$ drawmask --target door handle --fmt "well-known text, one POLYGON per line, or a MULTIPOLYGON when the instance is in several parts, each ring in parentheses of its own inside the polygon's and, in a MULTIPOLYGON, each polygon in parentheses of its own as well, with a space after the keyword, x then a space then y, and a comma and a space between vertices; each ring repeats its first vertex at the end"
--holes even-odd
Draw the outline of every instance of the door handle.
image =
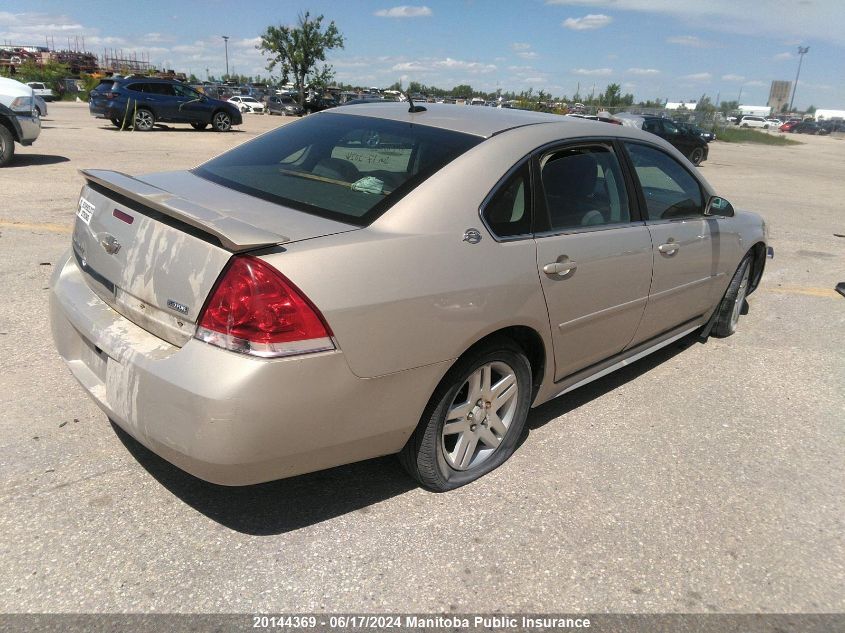
POLYGON ((658 246, 658 250, 662 253, 668 255, 672 255, 676 253, 680 249, 680 245, 673 241, 668 242, 658 246))
POLYGON ((543 272, 549 275, 563 276, 577 269, 577 264, 567 259, 566 261, 549 263, 543 266, 543 272))

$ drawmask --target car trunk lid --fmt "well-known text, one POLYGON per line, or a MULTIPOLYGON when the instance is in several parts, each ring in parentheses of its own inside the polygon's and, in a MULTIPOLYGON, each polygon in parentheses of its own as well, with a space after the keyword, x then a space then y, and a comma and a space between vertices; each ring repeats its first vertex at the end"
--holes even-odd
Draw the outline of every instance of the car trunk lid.
POLYGON ((111 171, 87 170, 82 172, 87 182, 81 193, 72 239, 74 256, 90 287, 104 301, 129 320, 172 344, 181 346, 193 336, 200 311, 221 272, 233 254, 256 250, 358 228, 351 225, 320 218, 301 218, 302 212, 268 203, 209 183, 200 188, 197 177, 185 172, 142 179, 111 171), (209 195, 199 192, 220 189, 209 195))

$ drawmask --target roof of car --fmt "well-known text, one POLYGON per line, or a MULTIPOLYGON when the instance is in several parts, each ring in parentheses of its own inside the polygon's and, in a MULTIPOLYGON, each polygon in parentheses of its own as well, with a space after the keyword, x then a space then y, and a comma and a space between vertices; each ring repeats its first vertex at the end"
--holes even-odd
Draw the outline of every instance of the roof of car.
POLYGON ((576 126, 600 126, 595 130, 606 130, 607 123, 562 116, 553 114, 512 109, 486 107, 482 108, 448 104, 424 104, 425 112, 409 113, 409 104, 405 102, 383 102, 346 105, 340 108, 327 110, 319 114, 330 116, 334 112, 347 115, 370 116, 399 121, 403 121, 480 136, 487 138, 505 130, 540 123, 566 123, 576 126))

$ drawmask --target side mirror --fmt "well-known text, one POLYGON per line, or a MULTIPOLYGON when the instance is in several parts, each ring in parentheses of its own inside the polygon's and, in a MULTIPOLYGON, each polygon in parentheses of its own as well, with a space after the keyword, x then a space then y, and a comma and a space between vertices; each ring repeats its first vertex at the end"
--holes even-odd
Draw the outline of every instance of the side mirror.
POLYGON ((729 217, 733 217, 735 213, 733 207, 730 202, 723 198, 716 196, 712 196, 708 202, 704 213, 706 216, 729 217))

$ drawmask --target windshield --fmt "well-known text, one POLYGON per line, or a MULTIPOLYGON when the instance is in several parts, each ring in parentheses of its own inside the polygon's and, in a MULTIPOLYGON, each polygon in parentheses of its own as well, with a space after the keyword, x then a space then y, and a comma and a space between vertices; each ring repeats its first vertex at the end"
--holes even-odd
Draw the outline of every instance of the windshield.
POLYGON ((312 116, 279 128, 220 156, 193 170, 196 175, 238 191, 324 217, 363 226, 372 222, 388 208, 438 170, 483 140, 481 137, 409 123, 353 115, 331 114, 312 116))

